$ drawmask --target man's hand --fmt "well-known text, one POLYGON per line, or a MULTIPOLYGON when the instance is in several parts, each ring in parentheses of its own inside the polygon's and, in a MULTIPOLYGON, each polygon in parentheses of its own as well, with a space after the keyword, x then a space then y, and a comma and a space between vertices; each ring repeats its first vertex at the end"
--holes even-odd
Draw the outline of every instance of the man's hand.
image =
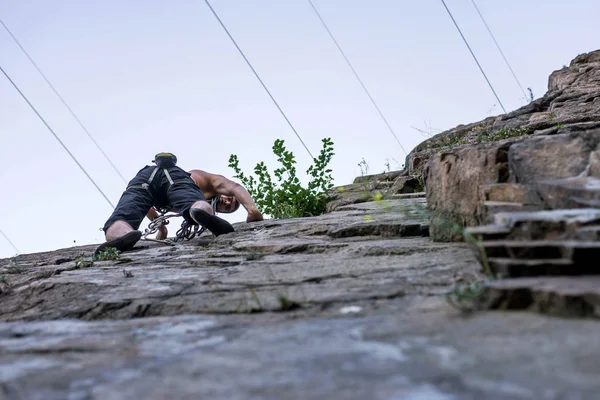
POLYGON ((261 213, 258 209, 252 209, 248 211, 248 213, 246 221, 248 223, 250 222, 261 221, 264 219, 262 214, 261 213))
POLYGON ((158 234, 157 232, 156 239, 159 240, 163 240, 167 238, 168 234, 168 230, 166 226, 165 225, 161 225, 158 229, 158 234))

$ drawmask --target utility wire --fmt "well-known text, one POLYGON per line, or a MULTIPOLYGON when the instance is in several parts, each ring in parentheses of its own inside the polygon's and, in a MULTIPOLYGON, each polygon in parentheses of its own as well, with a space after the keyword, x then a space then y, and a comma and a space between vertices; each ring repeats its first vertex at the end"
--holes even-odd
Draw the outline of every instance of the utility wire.
POLYGON ((314 157, 296 130, 267 87, 262 80, 252 65, 228 30, 215 11, 211 5, 208 0, 205 0, 205 2, 221 26, 237 49, 248 65, 271 99, 290 127, 293 131, 313 160, 314 157))
POLYGON ((506 115, 506 111, 502 103, 493 87, 475 55, 463 34, 454 18, 451 13, 444 0, 441 0, 446 10, 453 22, 463 40, 476 63, 494 95, 506 115))
POLYGON ((1 234, 12 247, 16 252, 18 254, 21 252, 18 249, 4 232, 0 229, 0 236, 1 234))
POLYGON ((327 32, 333 41, 335 45, 345 60, 354 75, 358 81, 369 98, 371 102, 375 108, 386 125, 388 129, 394 137, 397 142, 406 155, 407 153, 395 133, 372 96, 367 88, 361 79, 351 63, 343 50, 335 38, 333 34, 324 20, 311 0, 308 0, 309 3, 316 15, 327 32))
POLYGON ((479 9, 474 0, 471 0, 472 3, 477 12, 486 28, 493 40, 497 48, 504 60, 511 73, 523 94, 525 99, 527 99, 527 95, 521 84, 518 79, 509 62, 503 52, 500 46, 488 25, 482 14, 479 9))
POLYGON ((0 18, 0 23, 8 33, 17 45, 26 56, 45 81, 58 98, 83 130, 115 171, 126 184, 128 182, 109 157, 103 150, 82 122, 67 103, 54 86, 49 80, 29 54, 24 48, 19 41, 3 21, 0 18))
POLYGON ((44 124, 50 132, 59 143, 83 172, 114 210, 115 207, 109 199, 87 172, 83 166, 79 162, 53 130, 46 121, 19 88, 15 83, 0 65, 0 70, 25 101, 34 112, 44 124))

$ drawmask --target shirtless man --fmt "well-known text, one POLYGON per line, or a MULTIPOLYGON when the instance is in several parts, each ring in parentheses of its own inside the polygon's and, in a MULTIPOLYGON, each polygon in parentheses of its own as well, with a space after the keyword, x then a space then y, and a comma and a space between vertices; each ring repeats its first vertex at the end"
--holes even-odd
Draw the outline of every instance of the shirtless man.
MULTIPOLYGON (((232 213, 242 205, 247 211, 246 222, 261 221, 263 217, 248 192, 243 186, 220 175, 213 174, 200 170, 194 170, 187 172, 176 166, 176 157, 169 153, 158 153, 155 159, 156 166, 147 166, 141 169, 129 183, 112 214, 103 227, 106 241, 96 249, 95 254, 108 247, 114 247, 121 251, 130 250, 140 239, 142 234, 138 229, 145 215, 152 221, 159 216, 156 208, 165 208, 178 213, 190 224, 201 225, 217 236, 235 231, 229 222, 214 215, 213 207, 207 201, 219 196, 216 211, 222 213, 232 213)), ((166 239, 168 230, 164 224, 159 229, 156 239, 166 239)))

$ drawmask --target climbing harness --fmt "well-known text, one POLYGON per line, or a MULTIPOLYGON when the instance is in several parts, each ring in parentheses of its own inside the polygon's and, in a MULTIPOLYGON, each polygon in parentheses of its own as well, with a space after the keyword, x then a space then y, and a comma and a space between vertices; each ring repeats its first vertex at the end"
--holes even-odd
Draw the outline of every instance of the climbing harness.
MULTIPOLYGON (((163 208, 158 210, 161 215, 149 223, 148 228, 143 232, 141 240, 155 241, 169 245, 174 245, 174 243, 183 240, 190 240, 204 232, 206 228, 196 224, 190 224, 185 218, 177 232, 174 239, 169 239, 161 240, 148 238, 149 235, 156 233, 159 229, 169 218, 182 216, 177 213, 166 214, 171 210, 163 208)), ((149 178, 146 182, 140 185, 134 185, 130 186, 125 190, 142 188, 148 190, 159 170, 162 170, 170 185, 185 183, 191 184, 190 178, 173 180, 167 169, 177 165, 177 158, 174 154, 164 152, 156 154, 153 161, 156 165, 149 178)), ((215 215, 220 196, 220 194, 210 200, 215 215)))
POLYGON ((140 185, 134 185, 128 186, 126 190, 133 189, 144 189, 148 190, 158 171, 162 170, 170 185, 178 184, 183 183, 190 183, 191 178, 187 178, 175 180, 173 180, 167 169, 176 166, 177 158, 174 154, 170 153, 158 153, 152 162, 156 164, 156 166, 152 172, 148 180, 140 185))
POLYGON ((155 159, 153 161, 158 167, 163 168, 168 168, 176 166, 177 161, 177 157, 174 155, 175 154, 162 152, 155 155, 155 159))

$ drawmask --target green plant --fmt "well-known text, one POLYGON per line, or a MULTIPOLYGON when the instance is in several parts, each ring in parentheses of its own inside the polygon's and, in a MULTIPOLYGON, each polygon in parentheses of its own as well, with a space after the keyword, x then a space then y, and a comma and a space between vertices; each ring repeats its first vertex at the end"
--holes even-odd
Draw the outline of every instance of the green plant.
POLYGON ((313 164, 309 166, 306 172, 311 178, 306 188, 302 186, 296 174, 296 160, 294 154, 286 149, 283 140, 277 138, 272 148, 281 166, 273 171, 275 181, 271 176, 264 161, 259 163, 254 168, 255 176, 247 176, 241 171, 237 155, 232 154, 229 159, 229 165, 235 172, 234 178, 239 179, 253 198, 261 213, 271 216, 275 219, 313 216, 322 214, 325 210, 329 197, 328 192, 333 186, 332 170, 327 167, 333 155, 333 142, 328 138, 322 139, 323 147, 318 157, 313 159, 313 164))
POLYGON ((20 274, 25 271, 24 267, 18 264, 18 263, 15 258, 11 258, 8 265, 7 266, 5 272, 8 274, 20 274))
POLYGON ((251 261, 253 260, 257 260, 263 258, 266 254, 259 252, 254 252, 246 255, 246 260, 251 261))
POLYGON ((361 176, 364 176, 369 174, 369 167, 366 161, 363 156, 361 161, 357 164, 359 166, 361 174, 361 176))
POLYGON ((523 136, 529 134, 530 132, 528 129, 520 127, 516 128, 502 128, 496 131, 485 131, 478 134, 476 140, 478 144, 480 143, 493 142, 511 138, 523 136))
POLYGON ((455 285, 450 292, 446 294, 446 299, 449 304, 461 311, 466 312, 472 312, 476 310, 478 306, 478 303, 483 293, 484 286, 490 279, 483 279, 481 280, 476 280, 472 282, 462 282, 455 285))
POLYGON ((289 311, 301 308, 301 305, 297 302, 290 299, 286 296, 281 294, 278 296, 279 306, 279 310, 282 311, 289 311))
POLYGON ((92 257, 86 257, 83 253, 75 258, 75 265, 72 269, 86 268, 89 267, 93 266, 94 261, 92 257))
POLYGON ((101 251, 97 254, 95 254, 92 258, 93 261, 120 260, 121 259, 120 252, 115 248, 111 247, 107 247, 101 251))
POLYGON ((263 311, 264 309, 258 296, 254 288, 251 288, 249 289, 252 296, 252 297, 257 304, 258 306, 258 310, 263 311))
POLYGON ((99 253, 89 257, 86 257, 83 253, 75 258, 75 265, 67 270, 73 270, 83 268, 88 268, 93 266, 95 261, 117 260, 121 262, 128 262, 132 260, 126 258, 122 258, 119 251, 115 248, 111 247, 108 247, 99 252, 99 253))
POLYGON ((433 140, 432 140, 427 144, 426 149, 435 149, 448 147, 450 149, 456 146, 466 145, 470 143, 466 137, 459 137, 455 135, 443 135, 433 140))
POLYGON ((482 269, 485 276, 481 278, 473 280, 469 282, 458 282, 453 287, 445 296, 448 303, 462 312, 474 312, 479 306, 479 302, 484 292, 485 284, 497 278, 488 260, 486 252, 483 245, 483 241, 481 237, 470 234, 465 228, 458 224, 449 221, 449 223, 455 231, 459 232, 464 241, 474 246, 479 254, 479 258, 482 265, 482 269))

